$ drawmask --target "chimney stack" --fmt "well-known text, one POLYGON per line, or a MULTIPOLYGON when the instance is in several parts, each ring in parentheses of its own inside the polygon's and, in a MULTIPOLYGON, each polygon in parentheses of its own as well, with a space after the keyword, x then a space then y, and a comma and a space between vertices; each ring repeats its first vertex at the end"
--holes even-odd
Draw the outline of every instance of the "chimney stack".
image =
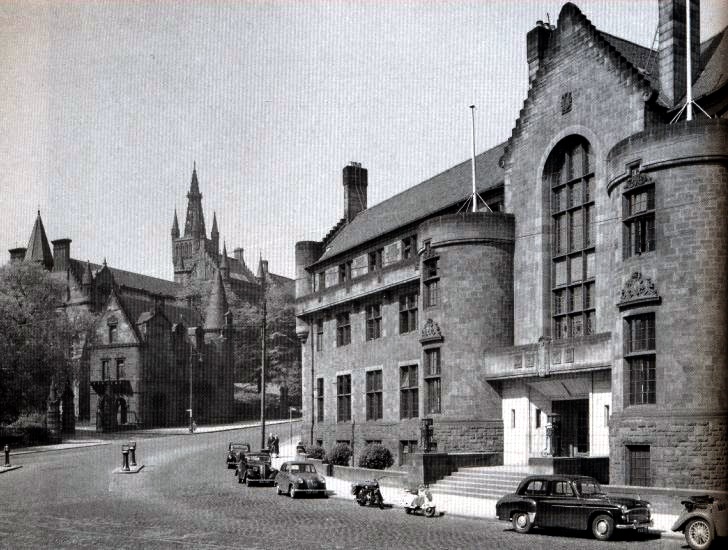
POLYGON ((63 238, 63 239, 52 240, 53 248, 53 271, 58 272, 64 272, 70 267, 70 249, 71 239, 63 238))
POLYGON ((10 261, 23 261, 25 256, 26 250, 28 250, 24 247, 16 247, 18 248, 9 249, 10 257, 10 261))
POLYGON ((242 265, 240 266, 245 266, 244 255, 244 248, 240 247, 233 249, 233 254, 235 259, 242 265))
POLYGON ((354 219, 356 215, 367 208, 367 196, 368 174, 367 170, 361 167, 361 163, 352 162, 343 169, 344 203, 344 217, 347 223, 354 219))
POLYGON ((699 0, 659 0, 659 17, 658 26, 659 48, 658 53, 660 86, 662 93, 669 102, 671 106, 675 106, 685 95, 687 90, 687 26, 686 1, 690 1, 691 37, 690 51, 692 70, 691 80, 694 82, 699 70, 700 30, 700 13, 699 0))
POLYGON ((541 66, 542 61, 549 44, 553 29, 552 26, 539 20, 534 28, 527 33, 527 56, 529 85, 533 80, 537 72, 541 66))

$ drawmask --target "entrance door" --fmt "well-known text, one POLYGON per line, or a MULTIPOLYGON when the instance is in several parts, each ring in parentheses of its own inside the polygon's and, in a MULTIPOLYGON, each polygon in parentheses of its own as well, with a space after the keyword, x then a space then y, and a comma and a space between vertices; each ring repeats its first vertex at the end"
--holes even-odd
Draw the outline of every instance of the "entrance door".
POLYGON ((576 400, 561 400, 552 402, 552 406, 553 412, 560 415, 560 449, 559 456, 576 456, 577 453, 589 453, 589 399, 578 399, 576 400))

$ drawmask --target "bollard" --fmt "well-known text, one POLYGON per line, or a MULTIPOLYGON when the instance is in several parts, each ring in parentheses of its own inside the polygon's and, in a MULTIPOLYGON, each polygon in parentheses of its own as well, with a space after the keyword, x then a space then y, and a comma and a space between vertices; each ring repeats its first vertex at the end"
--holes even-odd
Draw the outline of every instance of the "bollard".
POLYGON ((5 460, 5 467, 10 467, 10 453, 9 446, 5 444, 4 448, 5 460))
POLYGON ((122 471, 130 471, 129 462, 129 446, 127 445, 122 445, 122 452, 123 458, 122 471))
POLYGON ((136 443, 135 441, 130 441, 129 444, 129 449, 131 457, 131 464, 132 468, 137 466, 135 457, 136 443))

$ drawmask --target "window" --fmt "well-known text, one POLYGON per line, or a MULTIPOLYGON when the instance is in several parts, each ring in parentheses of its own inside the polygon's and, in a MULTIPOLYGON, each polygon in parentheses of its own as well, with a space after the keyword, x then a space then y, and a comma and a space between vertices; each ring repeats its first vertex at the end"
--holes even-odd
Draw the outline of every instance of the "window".
POLYGON ((515 428, 516 426, 516 413, 515 409, 511 409, 510 422, 510 426, 511 428, 515 428))
POLYGON ((569 481, 563 480, 553 481, 552 490, 552 494, 558 496, 574 496, 574 492, 569 481))
POLYGON ((315 322, 316 351, 322 351, 323 347, 324 323, 324 319, 317 319, 315 322))
POLYGON ((408 259, 414 257, 417 252, 417 238, 415 234, 402 240, 402 259, 408 259))
POLYGON ((399 309, 400 313, 399 324, 399 330, 400 334, 416 331, 418 326, 418 292, 412 292, 412 293, 401 295, 399 298, 399 309))
POLYGON ((347 422, 351 420, 351 375, 339 375, 337 378, 337 422, 347 422))
POLYGON ((352 261, 348 261, 339 265, 338 272, 338 280, 340 284, 347 282, 351 280, 352 268, 352 261))
POLYGON ((101 380, 106 380, 110 378, 109 367, 109 360, 104 358, 101 362, 101 380))
POLYGON ((382 440, 370 439, 366 439, 365 441, 365 445, 380 445, 382 444, 382 440))
POLYGON ((400 367, 400 419, 415 418, 419 417, 418 406, 419 397, 418 392, 418 365, 410 365, 400 367))
POLYGON ((324 378, 317 378, 316 398, 317 406, 317 422, 324 422, 324 378))
POLYGON ((609 426, 610 410, 610 406, 608 405, 604 405, 604 421, 603 425, 606 427, 609 426))
POLYGON ((108 326, 108 340, 109 344, 113 343, 117 341, 117 329, 118 325, 115 323, 110 323, 108 326))
POLYGON ((317 273, 317 278, 318 284, 316 289, 317 291, 321 291, 325 289, 326 287, 326 276, 325 271, 324 271, 317 273))
POLYGON ((344 313, 340 313, 336 318, 337 324, 337 347, 338 347, 350 344, 351 340, 350 314, 347 312, 344 313))
POLYGON ((400 440, 400 465, 405 465, 411 463, 410 455, 417 452, 418 448, 418 440, 400 440))
POLYGON ((424 262, 423 276, 424 288, 424 307, 432 307, 437 305, 439 301, 439 273, 438 258, 433 258, 424 262))
POLYGON ((651 486, 650 453, 650 445, 627 445, 627 481, 628 485, 645 486, 651 486))
POLYGON ((628 368, 629 382, 629 405, 656 404, 655 346, 655 313, 650 313, 631 317, 626 319, 625 338, 625 356, 628 368))
POLYGON ((654 185, 640 187, 624 195, 624 215, 623 220, 624 224, 623 241, 624 246, 623 255, 626 258, 655 250, 655 190, 654 185))
POLYGON ((441 380, 440 376, 441 370, 441 361, 440 348, 425 350, 425 373, 426 395, 427 399, 426 408, 428 414, 441 412, 441 380))
POLYGON ((548 483, 544 480, 533 480, 528 483, 523 493, 525 495, 529 495, 533 496, 540 495, 546 495, 548 483))
POLYGON ((378 270, 381 270, 382 266, 383 253, 383 249, 381 248, 368 253, 368 271, 371 272, 378 270))
POLYGON ((377 420, 382 419, 383 415, 382 396, 382 370, 366 371, 366 416, 367 420, 377 420))
POLYGON ((116 378, 117 380, 124 379, 125 377, 125 359, 123 358, 117 358, 116 361, 116 378))
POLYGON ((541 411, 540 409, 536 409, 535 416, 535 427, 537 428, 541 428, 542 420, 541 415, 541 411))
POLYGON ((373 304, 366 307, 366 339, 369 340, 378 339, 381 335, 381 325, 382 319, 381 308, 381 304, 373 304))
POLYGON ((559 340, 591 334, 595 331, 595 305, 593 299, 595 274, 594 263, 595 234, 594 229, 594 170, 591 150, 588 142, 580 137, 574 136, 564 140, 550 155, 544 171, 544 183, 551 186, 552 244, 552 329, 554 339, 559 340))

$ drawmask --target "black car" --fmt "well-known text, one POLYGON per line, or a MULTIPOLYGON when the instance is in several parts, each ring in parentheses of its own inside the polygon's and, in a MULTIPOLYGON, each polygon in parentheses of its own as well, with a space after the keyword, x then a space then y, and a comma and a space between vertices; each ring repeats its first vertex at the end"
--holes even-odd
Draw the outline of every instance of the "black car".
POLYGON ((239 483, 244 483, 249 486, 254 483, 264 484, 263 483, 273 484, 277 473, 276 469, 272 467, 269 453, 251 453, 247 454, 244 463, 238 465, 236 473, 239 483))
POLYGON ((244 455, 250 452, 250 445, 247 443, 242 443, 230 442, 228 448, 226 463, 228 469, 232 468, 236 468, 239 460, 240 452, 244 455))
POLYGON ((512 522, 514 530, 520 533, 526 533, 533 527, 552 527, 585 530, 590 530, 597 540, 607 540, 611 538, 615 529, 630 529, 645 531, 652 525, 651 512, 651 505, 646 501, 636 499, 611 497, 603 493, 598 482, 591 477, 577 476, 544 475, 527 477, 521 481, 515 493, 504 496, 496 503, 496 515, 499 520, 512 522))
POLYGON ((279 495, 286 493, 292 498, 296 497, 303 494, 317 494, 325 498, 328 497, 325 478, 317 473, 314 463, 303 461, 291 461, 282 464, 279 471, 276 476, 275 481, 276 490, 279 495))

